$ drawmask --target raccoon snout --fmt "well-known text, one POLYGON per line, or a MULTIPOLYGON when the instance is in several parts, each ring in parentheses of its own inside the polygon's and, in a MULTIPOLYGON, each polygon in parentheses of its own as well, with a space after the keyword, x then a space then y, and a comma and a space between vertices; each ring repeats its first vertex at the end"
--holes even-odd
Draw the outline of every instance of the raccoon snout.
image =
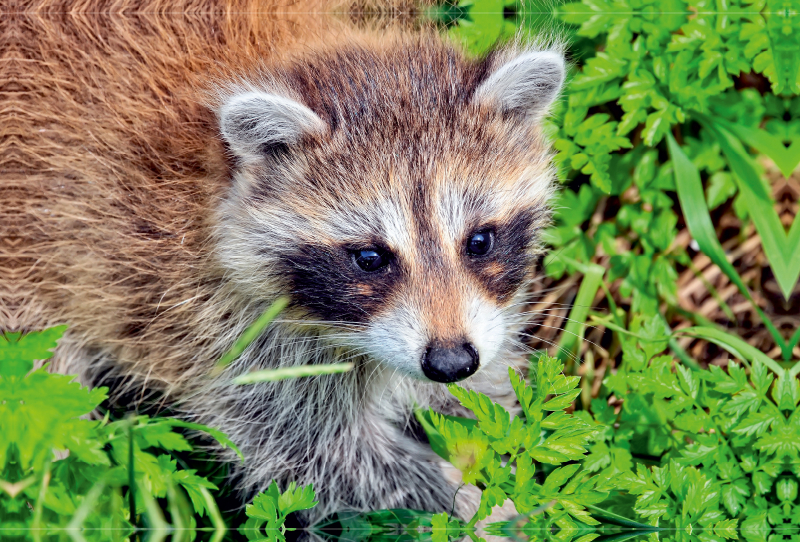
POLYGON ((446 345, 439 342, 432 342, 423 356, 422 363, 422 369, 425 376, 431 380, 442 383, 450 383, 462 380, 474 374, 479 367, 479 355, 475 347, 469 342, 454 345, 450 344, 446 345))

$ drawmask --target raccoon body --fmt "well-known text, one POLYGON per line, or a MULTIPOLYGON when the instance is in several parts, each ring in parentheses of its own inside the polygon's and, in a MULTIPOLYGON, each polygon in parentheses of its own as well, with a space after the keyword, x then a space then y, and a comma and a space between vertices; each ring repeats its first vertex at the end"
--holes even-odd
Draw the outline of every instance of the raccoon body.
MULTIPOLYGON (((321 23, 308 37, 286 37, 296 21, 269 20, 166 28, 144 18, 50 20, 39 17, 20 28, 19 51, 32 64, 10 104, 16 118, 7 143, 4 201, 3 329, 32 329, 64 323, 70 326, 52 366, 95 386, 123 378, 112 394, 157 392, 185 417, 224 430, 245 453, 244 465, 229 455, 239 486, 247 495, 273 481, 314 484, 320 504, 304 517, 311 523, 337 510, 399 508, 450 511, 459 481, 426 445, 408 434, 415 406, 458 412, 443 383, 459 381, 501 400, 511 397, 506 370, 525 359, 517 334, 527 321, 522 311, 553 189, 550 151, 539 122, 558 93, 564 78, 563 55, 556 49, 510 46, 473 61, 432 34, 346 30, 339 22, 321 23), (231 378, 259 368, 353 361, 355 369, 344 374, 241 386, 232 385, 231 378), (208 376, 215 362, 279 295, 291 298, 287 310, 217 378, 208 376)), ((456 512, 469 516, 477 504, 474 492, 460 491, 456 512)))

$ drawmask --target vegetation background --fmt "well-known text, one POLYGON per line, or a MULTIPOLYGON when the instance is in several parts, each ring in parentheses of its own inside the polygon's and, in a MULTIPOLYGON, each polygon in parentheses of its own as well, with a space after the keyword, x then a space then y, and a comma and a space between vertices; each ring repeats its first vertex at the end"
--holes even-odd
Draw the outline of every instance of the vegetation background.
MULTIPOLYGON (((528 384, 511 375, 524 414, 515 418, 486 398, 451 386, 451 391, 476 414, 477 421, 418 413, 435 450, 464 471, 465 479, 485 489, 481 509, 471 522, 406 509, 335 518, 315 530, 316 536, 357 540, 395 538, 444 540, 469 534, 494 506, 510 497, 522 515, 513 525, 494 526, 493 535, 585 542, 598 538, 800 541, 800 381, 800 221, 796 220, 800 190, 800 10, 797 0, 588 0, 558 4, 501 0, 464 0, 424 7, 402 2, 383 12, 368 1, 342 13, 356 23, 396 16, 411 25, 434 24, 477 56, 521 32, 556 31, 568 37, 572 68, 567 89, 546 127, 552 135, 563 188, 554 226, 546 233, 552 251, 542 264, 544 275, 530 308, 537 320, 526 333, 533 355, 528 384)), ((63 328, 24 335, 5 333, 0 340, 0 536, 3 540, 181 538, 280 540, 291 534, 291 512, 313 506, 313 488, 269 488, 244 513, 230 507, 222 471, 207 451, 216 445, 235 446, 218 431, 166 418, 107 415, 101 422, 79 418, 103 405, 104 389, 88 391, 64 377, 34 369, 34 361, 47 359, 63 328)))

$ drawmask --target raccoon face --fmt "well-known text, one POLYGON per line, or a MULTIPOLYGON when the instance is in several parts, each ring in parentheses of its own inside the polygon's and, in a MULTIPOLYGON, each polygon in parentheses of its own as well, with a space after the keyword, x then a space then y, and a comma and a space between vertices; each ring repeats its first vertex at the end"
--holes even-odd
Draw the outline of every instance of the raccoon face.
POLYGON ((378 54, 362 50, 339 53, 271 74, 272 88, 235 87, 222 97, 218 112, 222 136, 238 161, 232 190, 220 208, 218 253, 229 274, 247 296, 265 299, 287 292, 300 325, 317 326, 330 336, 331 343, 371 357, 389 368, 423 380, 446 383, 464 379, 511 352, 516 333, 524 323, 518 313, 539 247, 537 232, 547 224, 553 176, 548 145, 538 125, 562 86, 565 68, 562 54, 551 51, 501 51, 481 62, 470 62, 442 45, 420 44, 378 54))

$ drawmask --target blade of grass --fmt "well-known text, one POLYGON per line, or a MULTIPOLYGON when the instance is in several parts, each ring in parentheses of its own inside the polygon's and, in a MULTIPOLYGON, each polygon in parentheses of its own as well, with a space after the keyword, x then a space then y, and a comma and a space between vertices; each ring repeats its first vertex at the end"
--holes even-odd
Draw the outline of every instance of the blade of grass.
POLYGON ((207 488, 200 486, 199 489, 204 499, 209 517, 214 528, 214 533, 210 541, 211 542, 221 542, 224 538, 227 532, 227 528, 217 505, 211 494, 207 488))
POLYGON ((774 360, 767 356, 759 350, 738 337, 717 329, 697 326, 679 330, 675 334, 684 334, 704 339, 712 342, 724 348, 740 359, 746 361, 757 360, 768 367, 779 376, 784 374, 785 370, 774 360))
POLYGON ((444 439, 430 420, 430 412, 427 410, 418 409, 414 412, 416 418, 421 425, 427 436, 432 450, 438 455, 444 459, 449 460, 449 454, 447 450, 446 443, 444 439))
POLYGON ((785 147, 781 138, 761 129, 743 126, 720 119, 715 119, 716 123, 721 125, 734 134, 741 140, 753 147, 760 153, 772 159, 785 178, 789 178, 794 170, 800 162, 800 141, 794 141, 789 148, 785 147))
POLYGON ((609 523, 623 527, 635 529, 647 532, 651 532, 661 530, 660 528, 640 523, 597 506, 586 504, 585 507, 593 512, 593 517, 599 520, 604 520, 609 523))
POLYGON ((43 465, 44 469, 42 480, 37 500, 34 507, 34 514, 31 527, 34 539, 37 542, 41 542, 41 534, 42 528, 41 524, 44 505, 51 476, 52 459, 48 457, 43 465))
POLYGON ((701 251, 713 261, 738 288, 751 304, 765 325, 775 341, 780 347, 784 358, 791 357, 791 348, 787 353, 786 344, 781 334, 754 301, 748 289, 736 270, 728 260, 716 234, 704 196, 699 171, 685 154, 675 140, 672 134, 667 134, 668 147, 673 165, 678 196, 680 203, 689 231, 697 242, 701 251))
POLYGON ((174 526, 171 542, 182 542, 191 540, 196 536, 196 532, 191 526, 192 508, 183 496, 180 490, 176 488, 176 484, 170 479, 167 484, 167 502, 171 520, 174 526))
POLYGON ((695 277, 699 279, 718 304, 725 315, 730 321, 734 322, 736 321, 736 317, 729 305, 725 301, 721 296, 716 288, 708 281, 700 270, 694 265, 693 261, 689 261, 689 268, 695 276, 695 277))
POLYGON ((170 525, 166 521, 161 510, 153 496, 144 488, 137 488, 145 504, 145 510, 151 526, 147 538, 148 542, 162 542, 171 531, 170 525))
POLYGON ((799 343, 800 343, 800 328, 798 328, 793 334, 790 338, 788 342, 788 349, 793 350, 795 346, 799 343))
POLYGON ((668 343, 670 348, 675 355, 683 364, 693 370, 697 371, 702 370, 698 362, 691 357, 680 345, 674 338, 671 338, 668 343))
POLYGON ((222 372, 222 370, 239 357, 244 350, 259 336, 281 311, 285 309, 289 302, 288 297, 280 297, 268 307, 256 321, 248 327, 235 343, 219 360, 212 371, 212 376, 216 376, 222 372))
POLYGON ((107 485, 107 474, 96 482, 85 496, 77 510, 74 513, 66 528, 68 530, 80 531, 86 518, 91 512, 93 507, 102 494, 103 491, 107 485))
POLYGON ((579 269, 584 275, 579 288, 559 343, 558 358, 567 365, 572 365, 572 361, 577 354, 587 326, 587 318, 592 303, 601 285, 606 270, 602 266, 595 264, 580 264, 576 262, 570 262, 579 265, 579 269))
POLYGON ((134 457, 134 448, 133 421, 130 417, 128 420, 128 479, 129 491, 128 495, 129 499, 129 512, 130 516, 129 520, 135 529, 137 526, 137 522, 135 500, 135 484, 134 457))
POLYGON ((774 208, 774 203, 771 196, 765 188, 747 153, 738 140, 720 125, 700 116, 701 123, 716 136, 721 148, 729 163, 744 201, 761 239, 762 246, 784 297, 787 301, 800 275, 800 220, 795 220, 787 234, 774 208))
POLYGON ((253 384, 253 383, 277 381, 294 378, 349 372, 355 365, 351 362, 346 363, 315 365, 308 365, 270 369, 251 372, 237 377, 233 379, 233 383, 239 385, 253 384))

